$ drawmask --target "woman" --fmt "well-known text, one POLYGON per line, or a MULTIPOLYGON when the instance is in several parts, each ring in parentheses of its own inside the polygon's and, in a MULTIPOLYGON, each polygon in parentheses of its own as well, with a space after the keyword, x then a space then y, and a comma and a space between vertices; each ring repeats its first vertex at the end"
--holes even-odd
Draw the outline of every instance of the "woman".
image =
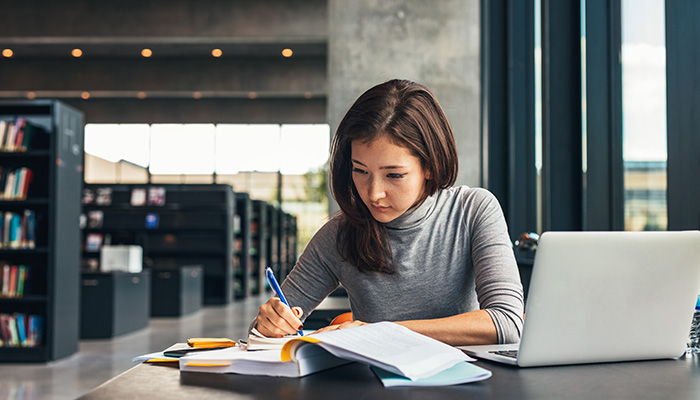
POLYGON ((380 321, 393 321, 415 331, 452 345, 506 343, 518 342, 522 326, 523 293, 503 214, 495 197, 484 189, 453 186, 457 173, 457 154, 450 125, 435 97, 425 86, 407 80, 391 80, 370 89, 359 97, 340 123, 331 148, 331 189, 341 210, 315 234, 281 287, 293 309, 274 297, 261 306, 256 320, 258 332, 275 338, 302 329, 301 317, 307 315, 340 284, 347 290, 354 321, 321 330, 339 329, 380 321))

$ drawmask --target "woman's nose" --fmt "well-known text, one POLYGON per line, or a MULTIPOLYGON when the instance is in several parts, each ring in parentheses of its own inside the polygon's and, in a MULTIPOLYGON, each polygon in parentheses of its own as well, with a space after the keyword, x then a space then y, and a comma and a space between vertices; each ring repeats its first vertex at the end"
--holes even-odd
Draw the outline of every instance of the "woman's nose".
POLYGON ((371 178, 368 190, 368 197, 371 202, 377 201, 385 197, 385 193, 383 185, 380 179, 371 178))

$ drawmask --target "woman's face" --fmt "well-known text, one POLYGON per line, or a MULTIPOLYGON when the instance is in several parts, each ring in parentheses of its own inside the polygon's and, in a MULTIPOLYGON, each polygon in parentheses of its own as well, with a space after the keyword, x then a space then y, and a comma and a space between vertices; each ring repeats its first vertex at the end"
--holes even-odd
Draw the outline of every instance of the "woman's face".
POLYGON ((363 202, 377 221, 384 223, 394 220, 415 204, 423 194, 425 189, 425 182, 429 177, 429 173, 422 168, 419 158, 411 154, 409 150, 393 143, 385 136, 381 136, 369 142, 354 141, 351 145, 352 171, 353 182, 363 202))

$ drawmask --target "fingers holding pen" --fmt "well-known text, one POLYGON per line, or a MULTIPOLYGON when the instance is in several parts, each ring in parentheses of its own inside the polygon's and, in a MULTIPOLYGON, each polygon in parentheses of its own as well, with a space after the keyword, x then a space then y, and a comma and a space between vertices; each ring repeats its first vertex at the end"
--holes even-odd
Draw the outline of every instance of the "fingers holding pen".
POLYGON ((257 330, 262 334, 269 337, 280 337, 289 334, 293 334, 302 329, 303 325, 300 319, 304 313, 300 307, 294 307, 291 309, 278 298, 273 297, 260 307, 257 319, 257 330))

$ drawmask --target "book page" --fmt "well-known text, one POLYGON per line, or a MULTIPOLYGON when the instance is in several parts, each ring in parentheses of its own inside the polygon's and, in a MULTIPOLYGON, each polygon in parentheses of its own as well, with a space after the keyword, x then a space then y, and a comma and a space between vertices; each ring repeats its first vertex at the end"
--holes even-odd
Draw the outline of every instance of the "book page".
POLYGON ((338 357, 356 361, 365 362, 412 379, 424 378, 432 375, 461 361, 469 361, 473 360, 458 349, 390 322, 382 322, 316 334, 309 337, 320 341, 319 345, 338 357))

